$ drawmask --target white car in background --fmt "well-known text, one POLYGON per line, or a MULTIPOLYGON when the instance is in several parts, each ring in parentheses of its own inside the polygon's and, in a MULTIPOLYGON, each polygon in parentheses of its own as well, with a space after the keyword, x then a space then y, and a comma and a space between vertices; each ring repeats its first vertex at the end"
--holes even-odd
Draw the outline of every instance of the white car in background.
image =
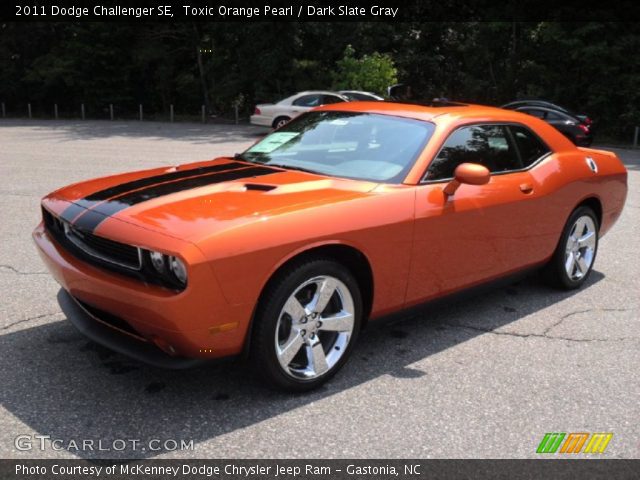
POLYGON ((384 97, 374 93, 365 91, 351 90, 340 90, 338 93, 346 97, 350 101, 384 101, 384 97))
POLYGON ((304 91, 293 95, 282 100, 274 104, 262 104, 256 105, 254 114, 250 118, 250 124, 275 128, 279 128, 295 117, 318 106, 349 101, 348 98, 338 93, 329 91, 304 91))

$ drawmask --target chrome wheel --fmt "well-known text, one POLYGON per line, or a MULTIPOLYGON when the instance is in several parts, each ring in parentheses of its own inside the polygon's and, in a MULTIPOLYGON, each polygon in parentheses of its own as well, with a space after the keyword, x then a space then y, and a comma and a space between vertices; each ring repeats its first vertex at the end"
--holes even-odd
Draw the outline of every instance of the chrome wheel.
POLYGON ((281 128, 289 122, 289 120, 285 118, 281 118, 281 119, 277 121, 274 128, 277 129, 281 128))
POLYGON ((279 363, 285 373, 295 379, 310 380, 323 376, 335 366, 346 352, 353 333, 355 317, 354 300, 347 286, 337 278, 330 276, 316 276, 299 285, 285 303, 280 313, 275 330, 275 347, 279 363))
POLYGON ((565 260, 564 264, 567 275, 573 281, 577 281, 583 278, 589 271, 594 259, 597 240, 597 232, 595 224, 592 218, 586 214, 577 218, 570 231, 565 248, 565 260))

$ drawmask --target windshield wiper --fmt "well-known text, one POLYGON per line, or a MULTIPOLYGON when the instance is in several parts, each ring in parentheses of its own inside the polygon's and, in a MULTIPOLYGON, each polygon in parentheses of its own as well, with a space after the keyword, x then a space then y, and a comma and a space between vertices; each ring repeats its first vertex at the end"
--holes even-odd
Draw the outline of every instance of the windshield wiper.
MULTIPOLYGON (((244 153, 238 153, 234 154, 234 159, 236 159, 252 163, 282 168, 291 170, 295 170, 315 174, 320 174, 319 172, 309 169, 303 167, 295 166, 287 164, 275 163, 268 163, 255 159, 250 159, 246 157, 244 153)), ((264 158, 264 155, 254 153, 250 153, 253 155, 264 158)))
POLYGON ((314 170, 302 167, 285 164, 272 163, 268 163, 265 165, 269 166, 282 168, 292 170, 300 171, 308 173, 317 174, 321 174, 321 173, 314 170))
POLYGON ((233 157, 234 159, 239 160, 240 160, 252 163, 258 163, 254 160, 248 159, 249 158, 245 157, 243 153, 235 153, 233 157))

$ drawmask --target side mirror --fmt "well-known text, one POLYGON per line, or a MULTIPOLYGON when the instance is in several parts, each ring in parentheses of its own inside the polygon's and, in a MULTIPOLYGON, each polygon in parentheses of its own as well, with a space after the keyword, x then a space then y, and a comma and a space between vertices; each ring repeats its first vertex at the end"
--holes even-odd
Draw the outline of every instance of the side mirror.
POLYGON ((490 171, 483 165, 472 163, 461 163, 455 170, 454 175, 454 179, 447 184, 443 190, 444 194, 447 196, 452 196, 461 184, 478 185, 482 185, 488 183, 490 179, 490 171))

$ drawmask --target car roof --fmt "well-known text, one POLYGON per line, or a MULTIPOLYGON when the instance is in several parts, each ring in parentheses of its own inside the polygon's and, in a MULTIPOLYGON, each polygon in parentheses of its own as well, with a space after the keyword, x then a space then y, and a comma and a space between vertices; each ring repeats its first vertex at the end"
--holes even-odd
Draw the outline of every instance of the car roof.
POLYGON ((315 109, 322 111, 343 111, 373 113, 416 119, 426 121, 435 121, 439 118, 445 118, 449 120, 461 118, 476 119, 484 121, 489 121, 497 119, 501 121, 517 121, 521 123, 525 114, 516 111, 481 105, 469 104, 458 104, 444 103, 440 106, 430 106, 406 103, 388 102, 368 102, 352 102, 322 106, 315 109))
POLYGON ((546 100, 534 99, 529 99, 527 100, 518 100, 510 102, 501 107, 504 108, 509 106, 520 105, 537 105, 550 107, 564 110, 565 108, 546 100))
POLYGON ((578 121, 578 118, 566 111, 555 109, 557 108, 548 107, 540 105, 523 105, 515 108, 514 111, 520 111, 528 109, 531 110, 539 110, 549 112, 571 119, 578 121))
POLYGON ((340 93, 358 93, 370 95, 378 96, 380 96, 372 92, 359 90, 341 90, 337 92, 340 93))
POLYGON ((291 97, 305 95, 323 94, 334 95, 339 97, 341 96, 339 92, 334 91, 318 90, 311 90, 309 91, 302 91, 294 94, 289 97, 291 97))
POLYGON ((550 109, 559 111, 570 115, 575 117, 579 116, 572 110, 554 103, 546 100, 534 99, 528 100, 519 100, 510 102, 501 106, 501 108, 514 109, 523 106, 534 106, 545 107, 550 109))

